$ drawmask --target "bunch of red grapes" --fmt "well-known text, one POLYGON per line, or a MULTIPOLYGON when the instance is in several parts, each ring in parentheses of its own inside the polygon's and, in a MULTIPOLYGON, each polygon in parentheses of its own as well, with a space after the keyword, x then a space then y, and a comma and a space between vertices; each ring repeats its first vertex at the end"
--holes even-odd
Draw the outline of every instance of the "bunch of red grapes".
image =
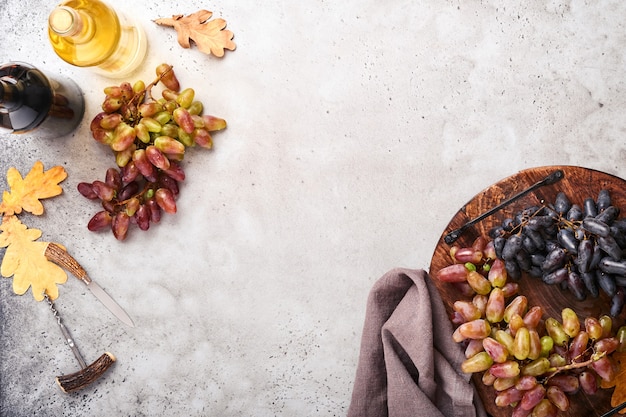
POLYGON ((226 121, 217 117, 202 114, 204 107, 200 101, 194 100, 195 92, 191 87, 182 90, 171 65, 161 64, 156 69, 157 78, 147 87, 143 81, 137 81, 132 85, 127 82, 104 88, 105 98, 102 105, 103 110, 93 118, 90 127, 93 138, 100 143, 108 145, 114 154, 117 166, 108 169, 104 181, 82 182, 78 184, 78 191, 87 198, 101 201, 102 208, 88 221, 88 230, 95 231, 110 228, 117 240, 125 240, 131 224, 136 224, 140 230, 147 230, 151 223, 159 223, 163 211, 170 214, 177 213, 176 199, 179 194, 179 185, 186 177, 180 163, 183 159, 187 148, 197 146, 211 149, 213 143, 211 133, 226 128, 226 121), (155 99, 152 95, 152 88, 160 83, 164 85, 161 98, 155 99))

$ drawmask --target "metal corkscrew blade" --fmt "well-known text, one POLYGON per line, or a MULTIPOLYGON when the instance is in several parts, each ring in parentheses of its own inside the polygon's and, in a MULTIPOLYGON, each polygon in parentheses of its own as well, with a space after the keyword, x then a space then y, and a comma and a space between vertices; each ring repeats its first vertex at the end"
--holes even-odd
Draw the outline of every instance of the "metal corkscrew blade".
POLYGON ((469 221, 459 228, 448 233, 444 238, 444 242, 447 244, 451 244, 457 240, 468 228, 499 211, 504 207, 543 186, 554 184, 564 178, 564 172, 559 169, 553 172, 543 179, 532 185, 526 189, 513 196, 497 205, 491 209, 477 217, 469 221))
POLYGON ((626 408, 626 402, 623 403, 610 410, 604 414, 599 417, 608 417, 612 416, 622 410, 626 408))

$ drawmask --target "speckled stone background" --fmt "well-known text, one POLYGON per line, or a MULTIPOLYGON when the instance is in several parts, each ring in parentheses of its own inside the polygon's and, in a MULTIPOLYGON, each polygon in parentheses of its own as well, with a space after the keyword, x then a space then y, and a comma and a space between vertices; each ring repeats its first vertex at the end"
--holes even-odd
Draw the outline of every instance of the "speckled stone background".
POLYGON ((90 233, 85 225, 99 207, 76 192, 77 182, 101 179, 113 161, 109 151, 91 139, 88 127, 103 98, 102 88, 117 82, 65 64, 51 51, 44 28, 53 3, 41 0, 5 0, 0 3, 0 62, 18 60, 76 80, 84 93, 87 109, 82 123, 73 134, 47 142, 31 136, 0 135, 0 189, 6 189, 5 171, 12 165, 25 174, 38 159, 48 168, 61 164, 68 172, 63 195, 45 202, 45 216, 20 216, 26 225, 43 230, 42 240, 63 243, 91 274, 132 315, 137 327, 126 327, 109 314, 79 282, 71 278, 63 287, 56 305, 88 362, 111 350, 119 360, 103 379, 77 394, 62 394, 53 378, 79 369, 45 304, 13 293, 10 279, 0 277, 0 412, 1 416, 345 416, 354 378, 367 295, 374 281, 392 267, 427 268, 437 240, 453 214, 476 193, 504 177, 534 166, 566 164, 586 166, 624 177, 626 110, 624 1, 342 1, 187 2, 109 0, 112 6, 139 19, 150 39, 147 61, 128 81, 152 79, 154 68, 160 62, 173 63, 182 85, 194 87, 208 112, 228 119, 229 129, 216 135, 213 151, 192 150, 183 161, 187 174, 178 203, 179 211, 145 233, 135 229, 123 244, 108 233, 90 233), (191 13, 202 8, 213 10, 235 34, 237 49, 221 59, 178 47, 174 30, 155 25, 151 19, 191 13))

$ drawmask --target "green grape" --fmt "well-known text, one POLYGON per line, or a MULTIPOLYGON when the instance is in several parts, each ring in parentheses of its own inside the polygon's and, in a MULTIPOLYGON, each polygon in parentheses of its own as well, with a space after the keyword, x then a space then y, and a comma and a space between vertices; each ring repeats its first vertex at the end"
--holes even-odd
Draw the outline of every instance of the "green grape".
POLYGON ((502 287, 505 285, 507 278, 507 273, 506 268, 504 262, 500 259, 495 259, 491 265, 489 270, 488 277, 489 280, 494 287, 502 287))
POLYGON ((202 102, 198 101, 193 101, 189 107, 188 108, 189 113, 192 115, 199 115, 201 114, 203 110, 203 106, 202 102))
POLYGON ((185 88, 185 89, 181 91, 178 95, 175 100, 179 106, 183 108, 188 109, 191 105, 193 102, 193 98, 194 100, 195 93, 194 89, 190 88, 185 88))
POLYGON ((555 345, 562 346, 568 343, 569 337, 563 328, 562 324, 555 319, 551 317, 545 321, 546 332, 547 331, 549 335, 553 340, 555 345))
POLYGON ((172 118, 172 113, 170 113, 167 109, 162 111, 155 114, 152 118, 155 120, 162 126, 169 122, 172 118))
POLYGON ((107 113, 111 113, 116 111, 120 109, 122 106, 123 102, 121 98, 108 96, 105 100, 102 105, 102 110, 107 113))
POLYGON ((492 358, 485 352, 480 352, 468 359, 467 359, 461 364, 461 368, 462 372, 467 373, 472 373, 481 372, 489 369, 493 362, 492 358))
POLYGON ((549 361, 551 366, 555 368, 561 367, 567 365, 567 359, 562 355, 558 353, 555 352, 549 355, 548 359, 549 361))
POLYGON ((552 338, 548 335, 545 335, 540 338, 541 352, 541 356, 547 357, 550 353, 552 350, 554 346, 554 342, 552 338))
POLYGON ((506 347, 509 352, 512 352, 514 348, 514 339, 511 335, 511 334, 503 330, 500 329, 495 332, 495 339, 500 343, 506 347))
MULTIPOLYGON (((557 408, 548 399, 544 398, 532 409, 531 417, 556 417, 558 412, 557 408)), ((520 403, 524 409, 524 405, 520 402, 520 403)))
POLYGON ((539 358, 534 360, 528 363, 523 366, 521 371, 522 375, 534 376, 536 377, 542 375, 548 371, 551 367, 551 363, 548 359, 544 357, 539 358))
POLYGON ((146 86, 144 81, 140 80, 138 80, 133 84, 132 89, 133 93, 140 95, 145 94, 145 92, 146 86))
POLYGON ((607 315, 603 315, 599 318, 599 322, 602 328, 602 338, 609 337, 611 333, 612 329, 612 318, 607 315))
POLYGON ((142 143, 147 144, 149 143, 151 138, 150 136, 150 132, 147 125, 144 123, 139 123, 134 126, 136 136, 142 143))
POLYGON ((467 282, 476 293, 484 295, 491 293, 491 284, 488 279, 483 276, 483 275, 476 271, 469 271, 467 278, 467 282))
POLYGON ((185 146, 179 141, 171 137, 162 135, 154 139, 154 145, 157 149, 166 154, 185 154, 185 146))
POLYGON ((531 360, 537 360, 541 355, 542 349, 541 344, 540 337, 538 333, 535 329, 528 329, 530 340, 529 352, 527 358, 531 360))
POLYGON ((527 309, 528 301, 526 297, 522 295, 518 295, 509 303, 505 309, 503 317, 504 321, 508 323, 515 314, 522 316, 526 313, 527 309))
POLYGON ((502 321, 504 316, 505 304, 505 300, 504 293, 501 288, 493 288, 488 297, 488 300, 485 309, 485 315, 488 321, 492 323, 498 323, 502 321))
POLYGON ((165 136, 168 136, 176 139, 178 137, 178 133, 180 129, 180 127, 175 123, 166 123, 166 124, 162 126, 160 133, 165 136))
POLYGON ((518 330, 513 341, 513 354, 518 361, 522 361, 528 358, 528 354, 530 353, 530 334, 527 328, 523 327, 518 330))
POLYGON ((204 115, 203 117, 205 129, 210 132, 215 131, 222 130, 226 128, 227 124, 225 120, 214 116, 208 115, 204 115))
POLYGON ((508 378, 496 378, 496 379, 493 384, 493 388, 497 391, 503 391, 514 387, 517 381, 517 377, 512 377, 508 378))
POLYGON ((587 317, 584 322, 584 327, 589 336, 590 340, 596 340, 601 338, 603 331, 602 326, 599 321, 595 318, 591 317, 587 317))
POLYGON ((580 330, 580 322, 578 317, 576 313, 570 308, 564 308, 562 311, 562 325, 563 329, 568 336, 572 338, 576 336, 580 330))

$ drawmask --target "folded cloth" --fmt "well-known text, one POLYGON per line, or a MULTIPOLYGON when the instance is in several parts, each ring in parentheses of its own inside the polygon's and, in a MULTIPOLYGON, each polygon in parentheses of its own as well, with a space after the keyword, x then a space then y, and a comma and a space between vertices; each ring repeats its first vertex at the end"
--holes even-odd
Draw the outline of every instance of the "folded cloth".
POLYGON ((358 363, 348 417, 487 417, 486 413, 469 376, 460 371, 460 366, 465 358, 462 347, 452 340, 453 329, 438 291, 425 271, 398 268, 388 272, 375 283, 369 295, 358 363))

